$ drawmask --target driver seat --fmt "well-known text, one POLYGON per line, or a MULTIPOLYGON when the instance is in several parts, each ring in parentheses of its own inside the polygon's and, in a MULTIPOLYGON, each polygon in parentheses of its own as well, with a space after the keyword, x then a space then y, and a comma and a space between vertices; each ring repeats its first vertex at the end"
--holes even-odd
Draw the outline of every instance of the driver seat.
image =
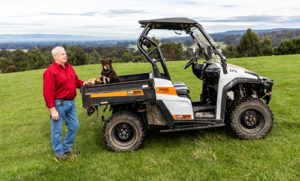
POLYGON ((183 97, 191 99, 190 98, 189 94, 190 92, 186 85, 182 82, 174 82, 173 84, 176 92, 179 97, 183 97))
POLYGON ((194 63, 192 67, 193 72, 195 76, 199 79, 200 79, 202 71, 203 65, 204 64, 194 63))

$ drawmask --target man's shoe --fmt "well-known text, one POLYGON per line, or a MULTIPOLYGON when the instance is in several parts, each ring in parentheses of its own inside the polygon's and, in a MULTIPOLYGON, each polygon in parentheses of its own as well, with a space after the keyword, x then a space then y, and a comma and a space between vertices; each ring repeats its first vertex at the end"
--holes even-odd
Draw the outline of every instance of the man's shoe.
POLYGON ((65 160, 69 157, 64 153, 63 153, 59 155, 56 155, 56 158, 59 160, 65 160))
POLYGON ((71 150, 69 151, 64 153, 67 154, 80 154, 80 150, 71 150))

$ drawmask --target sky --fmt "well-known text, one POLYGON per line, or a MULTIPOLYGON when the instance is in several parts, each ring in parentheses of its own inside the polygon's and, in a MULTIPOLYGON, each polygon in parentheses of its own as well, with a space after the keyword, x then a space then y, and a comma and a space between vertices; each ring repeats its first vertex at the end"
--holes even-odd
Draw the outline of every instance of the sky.
POLYGON ((46 0, 0 0, 0 34, 60 34, 75 35, 96 36, 103 40, 118 39, 137 39, 142 30, 138 21, 142 20, 177 17, 186 17, 195 20, 205 27, 208 33, 214 33, 232 30, 246 30, 247 28, 258 29, 289 28, 300 28, 300 1, 296 0, 273 1, 265 0, 251 0, 246 1, 236 0, 216 0, 212 1, 194 0, 126 0, 63 0, 46 0))

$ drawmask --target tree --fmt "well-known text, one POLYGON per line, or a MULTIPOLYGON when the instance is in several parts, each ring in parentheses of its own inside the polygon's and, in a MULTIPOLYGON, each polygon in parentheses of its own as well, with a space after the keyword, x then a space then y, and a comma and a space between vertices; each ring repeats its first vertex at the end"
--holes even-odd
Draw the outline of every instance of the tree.
POLYGON ((134 61, 134 58, 130 52, 126 52, 121 56, 122 62, 130 62, 134 61))
POLYGON ((46 51, 42 53, 42 55, 44 58, 46 62, 45 64, 45 68, 49 67, 52 63, 53 61, 53 57, 51 52, 50 51, 46 51))
POLYGON ((191 48, 187 48, 184 52, 185 56, 187 59, 191 59, 194 55, 193 54, 193 49, 191 48))
POLYGON ((226 57, 229 58, 235 58, 239 57, 239 54, 237 48, 234 44, 232 44, 226 47, 226 57))
POLYGON ((16 68, 21 71, 26 71, 24 70, 20 70, 22 62, 24 62, 28 60, 28 57, 27 53, 26 53, 22 50, 18 49, 13 52, 13 56, 12 61, 16 68))
POLYGON ((9 51, 3 50, 1 50, 0 53, 0 57, 4 57, 8 58, 9 56, 9 51))
POLYGON ((88 64, 87 59, 87 57, 85 53, 80 45, 78 45, 76 49, 76 55, 77 65, 83 65, 88 64))
POLYGON ((162 53, 165 59, 168 61, 180 60, 182 59, 183 49, 181 42, 178 42, 177 44, 173 42, 169 42, 171 43, 166 43, 162 44, 160 48, 161 48, 162 53))
POLYGON ((65 49, 66 53, 68 51, 67 47, 65 43, 64 42, 62 47, 65 49))
POLYGON ((183 43, 186 47, 190 47, 191 46, 195 43, 193 39, 187 39, 189 40, 185 40, 183 43))
MULTIPOLYGON (((155 51, 151 53, 151 57, 156 58, 158 57, 158 52, 156 49, 155 51)), ((159 40, 155 38, 155 37, 154 35, 151 39, 155 42, 156 42, 159 47, 159 40)), ((152 50, 155 48, 151 43, 151 47, 149 48, 147 48, 147 52, 153 51, 152 50)))
POLYGON ((5 69, 5 73, 7 73, 18 72, 18 71, 15 65, 11 65, 9 66, 5 69))
POLYGON ((169 42, 171 43, 165 43, 161 45, 161 50, 164 57, 167 61, 172 61, 176 60, 176 44, 173 42, 169 42))
POLYGON ((1 57, 0 58, 0 67, 1 73, 4 73, 6 69, 9 65, 8 60, 5 56, 1 57))
POLYGON ((41 51, 40 53, 39 49, 35 49, 34 52, 34 54, 29 54, 28 57, 28 64, 26 68, 26 70, 31 70, 45 68, 46 62, 45 58, 43 57, 41 51))
POLYGON ((76 54, 76 49, 74 45, 70 46, 69 50, 67 52, 67 62, 73 66, 77 65, 76 54))
POLYGON ((100 54, 95 50, 89 54, 88 55, 88 63, 91 64, 97 64, 101 62, 99 62, 100 54))
POLYGON ((272 43, 270 38, 266 37, 261 43, 261 49, 264 56, 269 56, 273 55, 272 43))
POLYGON ((176 45, 176 52, 175 50, 176 54, 176 60, 182 60, 183 48, 181 42, 178 42, 176 45))
POLYGON ((240 44, 239 44, 241 52, 239 52, 245 56, 251 57, 254 56, 260 56, 262 54, 260 48, 260 40, 256 33, 252 32, 251 28, 248 28, 247 30, 242 37, 241 41, 240 39, 240 44))
POLYGON ((300 36, 297 38, 293 38, 293 40, 292 41, 287 39, 287 40, 281 42, 277 48, 274 48, 275 54, 278 55, 295 54, 299 54, 300 52, 300 36))

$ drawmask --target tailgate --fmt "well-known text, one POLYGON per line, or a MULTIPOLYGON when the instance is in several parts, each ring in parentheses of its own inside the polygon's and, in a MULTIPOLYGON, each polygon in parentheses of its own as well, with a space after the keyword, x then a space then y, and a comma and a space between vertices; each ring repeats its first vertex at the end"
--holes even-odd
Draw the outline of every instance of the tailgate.
POLYGON ((83 107, 87 109, 89 107, 93 106, 97 106, 107 104, 120 104, 139 101, 150 100, 155 100, 155 91, 153 87, 153 79, 148 79, 146 80, 140 80, 136 81, 124 82, 108 84, 104 84, 92 86, 82 86, 81 89, 83 107))

